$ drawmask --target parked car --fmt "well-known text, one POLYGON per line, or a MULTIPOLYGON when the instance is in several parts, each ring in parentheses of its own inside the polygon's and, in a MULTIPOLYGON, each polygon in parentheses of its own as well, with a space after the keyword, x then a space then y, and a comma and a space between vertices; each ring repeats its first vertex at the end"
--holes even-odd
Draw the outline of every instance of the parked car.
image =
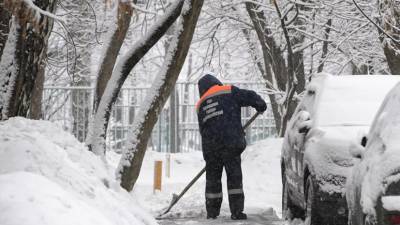
POLYGON ((367 136, 357 145, 352 146, 351 153, 357 160, 352 173, 348 180, 347 189, 347 199, 349 207, 349 224, 356 225, 372 224, 377 225, 400 225, 400 110, 400 82, 388 94, 378 112, 367 136))
POLYGON ((304 95, 288 124, 284 139, 282 150, 281 166, 283 187, 282 202, 282 208, 285 217, 290 219, 295 217, 308 218, 310 225, 347 224, 347 206, 345 196, 345 185, 347 176, 349 175, 354 164, 354 160, 349 151, 355 139, 368 131, 371 122, 386 94, 400 79, 394 76, 342 76, 320 75, 313 78, 306 88, 304 95))

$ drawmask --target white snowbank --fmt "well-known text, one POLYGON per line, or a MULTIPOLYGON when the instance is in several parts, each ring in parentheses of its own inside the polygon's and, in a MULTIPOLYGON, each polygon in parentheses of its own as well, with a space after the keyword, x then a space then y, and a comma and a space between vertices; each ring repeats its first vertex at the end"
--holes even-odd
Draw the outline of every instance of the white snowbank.
MULTIPOLYGON (((273 210, 280 216, 281 214, 281 194, 282 188, 280 168, 280 155, 282 139, 269 139, 247 147, 242 157, 243 181, 245 196, 245 212, 252 214, 267 212, 273 210)), ((133 191, 134 195, 145 207, 156 215, 170 204, 172 193, 180 193, 183 189, 190 181, 205 165, 201 152, 175 154, 171 155, 171 177, 167 178, 163 173, 163 184, 162 191, 153 194, 152 190, 153 172, 154 160, 163 160, 163 165, 165 165, 165 155, 161 153, 156 153, 148 150, 145 157, 142 170, 138 182, 133 191)), ((200 179, 185 195, 175 206, 167 216, 175 218, 200 217, 205 217, 205 199, 204 195, 205 187, 205 176, 203 175, 200 179)), ((221 213, 221 217, 230 217, 226 187, 226 177, 224 173, 222 178, 224 197, 221 213)))
POLYGON ((92 224, 101 225, 126 225, 157 224, 151 215, 140 209, 136 200, 115 182, 114 173, 101 159, 90 152, 70 134, 50 122, 44 121, 35 121, 22 118, 13 118, 0 123, 0 224, 5 225, 68 225, 88 225, 92 224))
POLYGON ((1 216, 1 224, 51 224, 68 225, 72 224, 81 225, 91 224, 104 225, 111 225, 112 223, 98 211, 92 208, 82 200, 63 189, 63 187, 43 176, 38 175, 34 173, 20 171, 6 174, 0 176, 0 184, 1 188, 0 199, 0 204, 2 209, 1 216))
POLYGON ((368 128, 366 127, 324 127, 320 129, 311 131, 312 132, 317 132, 306 144, 306 152, 304 158, 308 165, 310 170, 320 182, 320 186, 323 191, 329 193, 340 193, 344 195, 346 190, 345 185, 346 179, 351 173, 352 168, 354 164, 354 160, 349 151, 350 148, 353 144, 357 137, 358 132, 362 132, 368 128))

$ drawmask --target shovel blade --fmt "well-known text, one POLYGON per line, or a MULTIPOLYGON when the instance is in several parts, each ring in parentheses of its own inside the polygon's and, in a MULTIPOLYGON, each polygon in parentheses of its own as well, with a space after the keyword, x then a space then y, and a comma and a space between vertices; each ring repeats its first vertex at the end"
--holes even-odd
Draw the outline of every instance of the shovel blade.
POLYGON ((172 195, 172 199, 170 205, 165 209, 163 213, 159 214, 156 218, 158 220, 164 219, 162 217, 162 216, 168 213, 172 207, 177 201, 179 197, 180 196, 174 193, 172 195))

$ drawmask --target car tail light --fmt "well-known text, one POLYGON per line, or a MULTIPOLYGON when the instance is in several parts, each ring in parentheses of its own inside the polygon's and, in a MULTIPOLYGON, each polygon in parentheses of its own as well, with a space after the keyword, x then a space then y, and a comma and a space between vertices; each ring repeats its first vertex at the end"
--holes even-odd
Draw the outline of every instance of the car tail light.
POLYGON ((387 221, 388 221, 390 225, 400 225, 400 215, 388 215, 387 221))

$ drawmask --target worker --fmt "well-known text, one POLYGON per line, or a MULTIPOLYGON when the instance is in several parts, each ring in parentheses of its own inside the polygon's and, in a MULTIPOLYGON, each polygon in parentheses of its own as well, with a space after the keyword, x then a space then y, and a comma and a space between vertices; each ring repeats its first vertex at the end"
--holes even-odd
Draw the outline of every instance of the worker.
POLYGON ((243 220, 247 219, 247 215, 243 213, 244 207, 244 195, 242 182, 241 155, 246 146, 245 134, 241 122, 241 107, 251 106, 259 112, 264 112, 267 108, 266 102, 257 94, 253 91, 249 90, 241 89, 235 86, 228 85, 224 85, 213 75, 207 74, 198 81, 199 92, 201 97, 196 106, 202 142, 203 157, 206 163, 206 188, 205 193, 206 203, 207 219, 216 219, 219 215, 223 197, 221 179, 223 168, 225 168, 227 179, 227 184, 229 200, 229 205, 231 213, 231 219, 236 220, 243 220))

